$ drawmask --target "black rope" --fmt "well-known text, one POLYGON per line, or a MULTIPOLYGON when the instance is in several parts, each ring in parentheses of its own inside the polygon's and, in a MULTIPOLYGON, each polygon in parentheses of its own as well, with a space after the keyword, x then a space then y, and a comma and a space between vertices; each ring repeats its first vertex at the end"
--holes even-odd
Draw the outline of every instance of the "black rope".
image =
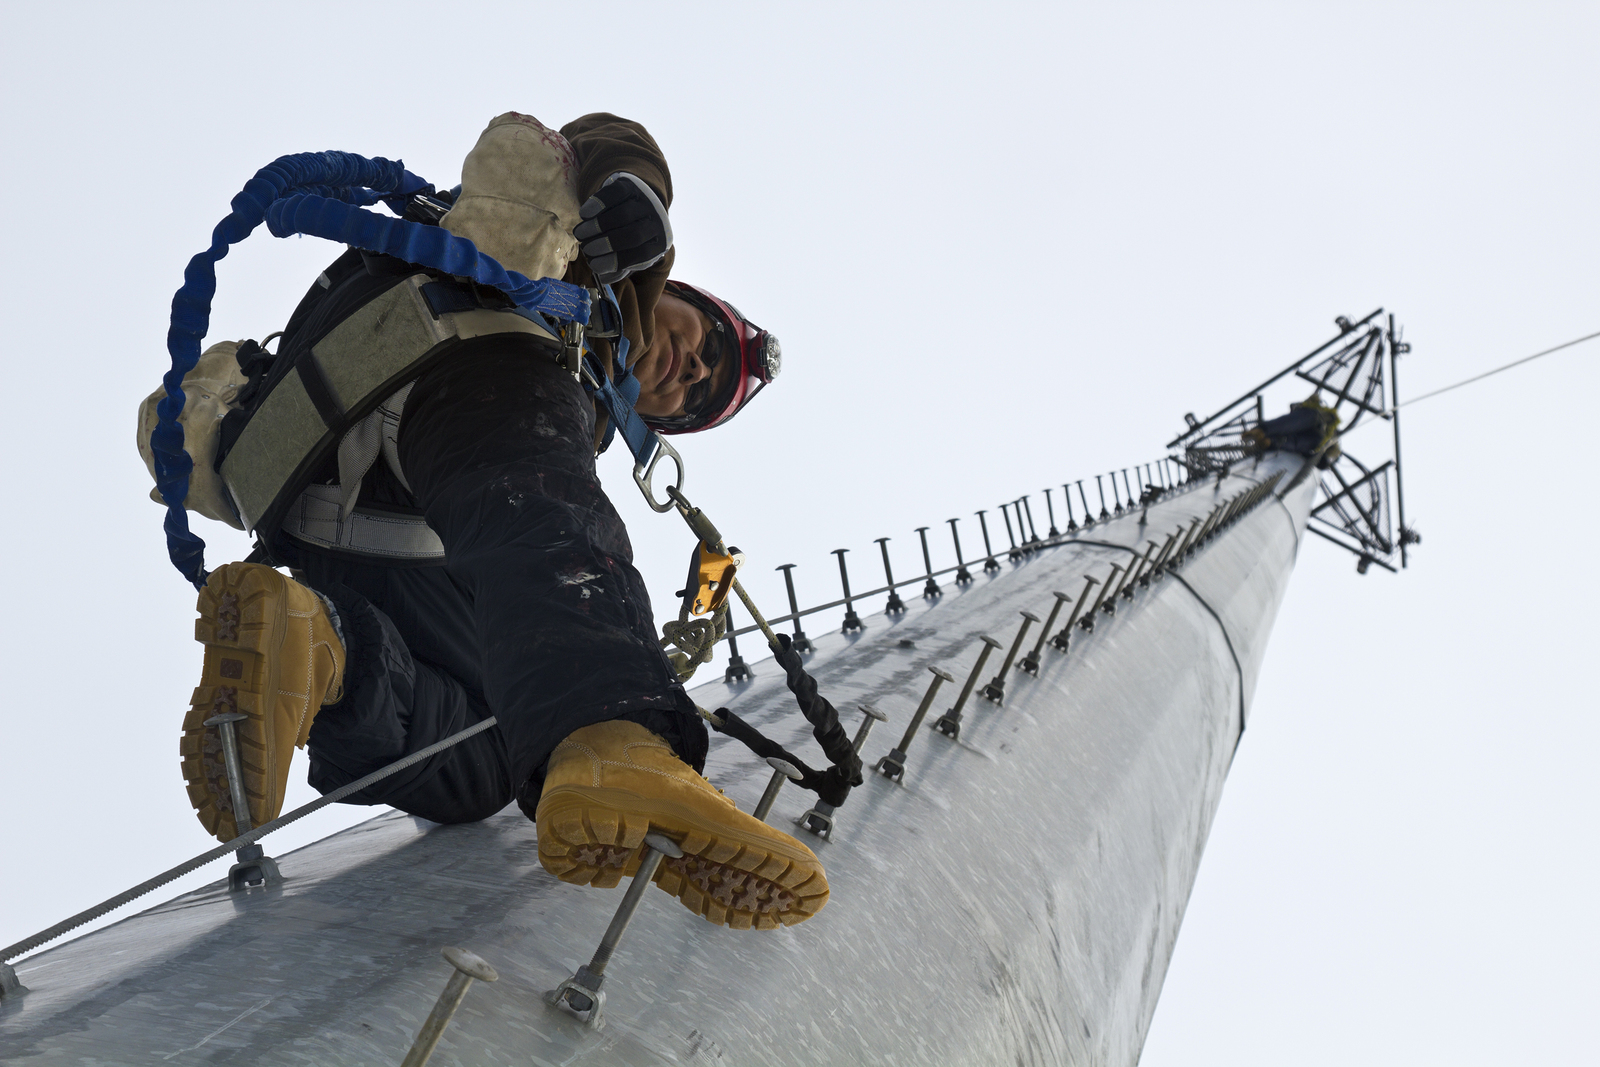
POLYGON ((782 648, 774 650, 774 660, 786 670, 786 681, 803 714, 813 727, 813 735, 832 764, 826 771, 817 771, 726 708, 719 708, 712 724, 717 731, 740 741, 763 759, 776 757, 794 765, 803 774, 797 784, 818 794, 821 799, 837 808, 845 802, 851 788, 862 784, 862 762, 840 722, 835 708, 819 693, 816 681, 804 669, 799 653, 793 650, 789 636, 780 633, 777 638, 782 648))

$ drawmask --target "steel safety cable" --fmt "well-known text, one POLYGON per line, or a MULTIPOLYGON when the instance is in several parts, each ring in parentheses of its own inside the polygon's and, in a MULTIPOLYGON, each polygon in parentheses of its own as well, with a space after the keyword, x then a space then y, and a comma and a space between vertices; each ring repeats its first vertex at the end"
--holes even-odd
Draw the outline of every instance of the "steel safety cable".
POLYGON ((1516 360, 1512 362, 1417 397, 1410 398, 1396 406, 1402 408, 1478 381, 1542 357, 1600 337, 1600 330, 1516 360))
MULTIPOLYGON (((1406 400, 1397 405, 1395 410, 1432 398, 1525 364, 1548 355, 1600 338, 1600 330, 1568 341, 1443 387, 1406 400)), ((1358 425, 1356 429, 1377 424, 1376 422, 1365 422, 1358 425)), ((1379 416, 1386 421, 1390 418, 1392 412, 1379 416)))
POLYGON ((493 716, 422 749, 321 797, 166 871, 118 895, 74 915, 51 927, 0 951, 0 962, 8 961, 42 946, 55 939, 201 867, 255 842, 276 830, 359 791, 496 725, 498 720, 493 716))

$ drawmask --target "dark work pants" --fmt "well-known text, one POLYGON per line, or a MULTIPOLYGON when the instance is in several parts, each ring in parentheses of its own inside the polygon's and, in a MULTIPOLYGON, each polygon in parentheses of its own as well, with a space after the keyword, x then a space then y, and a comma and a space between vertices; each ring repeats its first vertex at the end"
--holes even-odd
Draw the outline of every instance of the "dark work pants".
POLYGON ((352 802, 388 804, 439 823, 484 819, 516 798, 531 816, 551 750, 570 732, 593 723, 628 718, 661 733, 690 765, 703 768, 707 734, 659 647, 646 588, 635 568, 625 528, 597 481, 593 457, 594 409, 584 392, 546 355, 513 336, 482 339, 419 379, 406 404, 399 442, 401 464, 417 503, 446 547, 446 565, 422 567, 353 561, 279 539, 273 548, 339 607, 347 644, 346 695, 318 713, 310 735, 312 786, 325 793, 494 714, 499 725, 357 795, 352 802))

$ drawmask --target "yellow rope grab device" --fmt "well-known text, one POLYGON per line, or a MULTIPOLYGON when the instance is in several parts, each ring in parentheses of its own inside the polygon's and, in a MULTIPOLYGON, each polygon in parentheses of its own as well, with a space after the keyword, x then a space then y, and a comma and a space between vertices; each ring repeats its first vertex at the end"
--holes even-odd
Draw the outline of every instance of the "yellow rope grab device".
POLYGON ((686 471, 681 457, 673 447, 657 436, 657 448, 647 464, 635 462, 634 479, 650 508, 659 513, 677 510, 697 539, 690 558, 686 585, 682 592, 679 618, 664 623, 660 647, 678 649, 668 655, 681 683, 688 681, 699 665, 710 661, 715 644, 726 636, 728 625, 727 599, 735 592, 775 653, 783 649, 776 636, 736 575, 745 558, 741 551, 726 544, 722 535, 703 510, 691 503, 681 490, 686 471), (674 483, 665 487, 666 501, 656 500, 652 483, 655 471, 663 456, 672 460, 677 471, 674 483))

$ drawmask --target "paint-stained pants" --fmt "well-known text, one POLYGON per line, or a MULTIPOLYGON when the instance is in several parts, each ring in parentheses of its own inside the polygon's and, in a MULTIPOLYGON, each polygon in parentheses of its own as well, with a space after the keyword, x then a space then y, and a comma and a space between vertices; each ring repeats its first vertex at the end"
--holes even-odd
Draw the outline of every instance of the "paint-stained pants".
POLYGON ((344 699, 321 710, 310 733, 311 785, 325 793, 493 714, 499 725, 357 795, 351 802, 385 803, 438 823, 484 819, 515 799, 532 815, 550 752, 569 733, 591 723, 628 718, 662 734, 691 766, 703 767, 708 735, 658 646, 648 594, 633 564, 627 532, 596 478, 593 453, 594 409, 569 374, 513 338, 486 338, 419 380, 406 404, 399 440, 400 462, 418 504, 447 549, 445 566, 406 567, 345 560, 301 546, 287 550, 310 585, 328 595, 340 611, 348 652, 344 699))

